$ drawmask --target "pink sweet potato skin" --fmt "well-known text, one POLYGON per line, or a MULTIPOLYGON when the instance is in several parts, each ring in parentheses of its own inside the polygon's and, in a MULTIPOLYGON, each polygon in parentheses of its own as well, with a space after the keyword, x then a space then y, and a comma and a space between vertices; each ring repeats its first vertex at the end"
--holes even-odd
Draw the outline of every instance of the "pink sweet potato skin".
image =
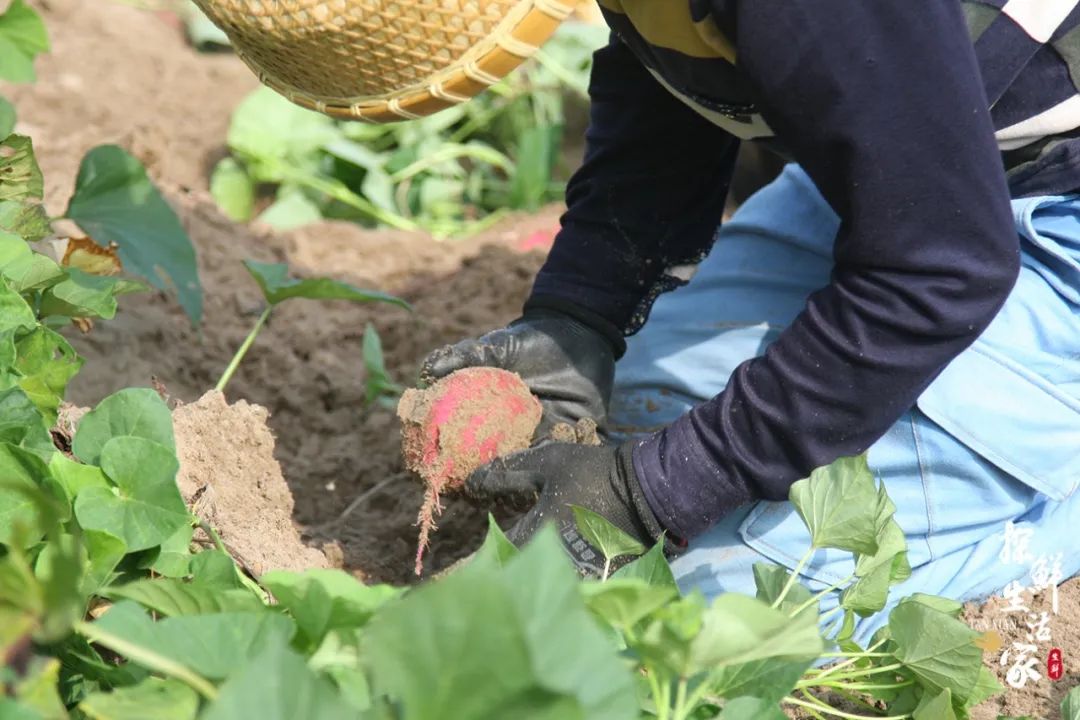
POLYGON ((425 481, 427 492, 418 520, 421 527, 416 569, 420 575, 422 557, 436 515, 441 512, 440 493, 459 489, 474 470, 496 458, 529 447, 541 415, 541 406, 520 377, 513 373, 495 368, 466 368, 449 375, 425 390, 406 390, 398 404, 398 415, 402 422, 402 446, 405 465, 425 481))

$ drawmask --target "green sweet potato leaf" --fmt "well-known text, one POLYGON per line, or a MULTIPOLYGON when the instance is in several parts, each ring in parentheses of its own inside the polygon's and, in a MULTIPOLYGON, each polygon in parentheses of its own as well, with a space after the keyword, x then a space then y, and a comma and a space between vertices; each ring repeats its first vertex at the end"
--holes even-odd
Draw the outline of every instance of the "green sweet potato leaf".
POLYGON ((123 540, 130 552, 157 547, 188 522, 190 517, 177 487, 175 478, 179 467, 174 451, 153 441, 138 437, 114 437, 104 445, 100 457, 101 468, 117 488, 88 487, 79 492, 75 502, 75 514, 82 528, 107 532, 123 540))
POLYGON ((265 298, 269 304, 274 305, 291 298, 300 298, 322 300, 345 300, 358 303, 385 302, 407 309, 411 309, 408 303, 401 299, 378 291, 362 290, 345 283, 326 278, 300 279, 288 278, 288 265, 263 263, 245 259, 244 264, 261 289, 265 298))
POLYGON ((123 268, 144 278, 159 289, 167 289, 170 283, 191 322, 197 325, 202 319, 203 296, 197 268, 195 249, 177 216, 152 183, 140 162, 117 145, 103 145, 90 150, 83 159, 77 179, 75 192, 65 213, 99 244, 106 245, 115 241, 123 268))
POLYGON ((13 0, 4 13, 0 14, 0 79, 18 83, 33 82, 36 78, 34 70, 34 59, 39 54, 48 51, 50 46, 45 27, 38 13, 21 0, 13 0))
POLYGON ((794 484, 790 491, 790 499, 809 529, 814 548, 835 548, 873 556, 878 551, 877 534, 877 491, 865 455, 839 459, 830 465, 813 471, 810 477, 794 484))

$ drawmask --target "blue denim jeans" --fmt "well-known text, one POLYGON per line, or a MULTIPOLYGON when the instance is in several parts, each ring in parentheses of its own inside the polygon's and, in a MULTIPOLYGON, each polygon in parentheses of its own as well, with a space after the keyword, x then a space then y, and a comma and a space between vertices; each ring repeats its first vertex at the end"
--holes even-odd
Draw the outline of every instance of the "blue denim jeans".
MULTIPOLYGON (((869 450, 869 463, 897 506, 896 519, 906 534, 912 577, 892 590, 889 604, 916 591, 960 600, 981 599, 1028 575, 1030 564, 1000 562, 1007 520, 1032 531, 1030 556, 1063 554, 1061 567, 1066 579, 1080 571, 1080 493, 1076 492, 1080 479, 1080 197, 1039 197, 1013 201, 1014 217, 1023 248, 1022 273, 1004 308, 972 347, 955 359, 902 418, 869 450)), ((802 309, 808 294, 828 283, 839 220, 800 167, 791 165, 775 181, 751 197, 719 231, 712 251, 688 285, 659 297, 643 330, 629 339, 628 351, 617 367, 612 410, 613 435, 627 437, 655 430, 721 391, 737 365, 759 354, 802 309)), ((752 563, 771 562, 793 568, 809 547, 809 535, 790 502, 760 501, 738 509, 693 543, 672 565, 683 591, 698 588, 709 597, 725 592, 754 593, 752 563)), ((823 590, 854 571, 851 554, 826 549, 816 553, 800 579, 813 590, 823 590)), ((886 620, 885 613, 857 623, 856 639, 864 641, 886 620)), ((821 602, 825 612, 837 605, 838 593, 833 592, 821 602)))

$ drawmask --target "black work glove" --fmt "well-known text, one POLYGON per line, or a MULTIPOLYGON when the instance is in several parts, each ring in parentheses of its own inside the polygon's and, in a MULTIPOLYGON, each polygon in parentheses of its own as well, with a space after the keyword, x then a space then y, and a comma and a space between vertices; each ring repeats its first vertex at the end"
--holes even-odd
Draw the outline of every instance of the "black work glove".
MULTIPOLYGON (((535 505, 507 533, 507 538, 517 546, 524 544, 546 523, 554 523, 569 555, 583 575, 600 575, 605 561, 600 551, 588 544, 578 531, 571 505, 579 505, 599 514, 621 530, 650 548, 663 534, 663 530, 647 502, 633 468, 630 444, 591 446, 563 443, 550 443, 495 460, 474 472, 466 481, 464 492, 480 500, 498 500, 518 505, 535 501, 535 505)), ((625 556, 612 562, 611 570, 633 559, 625 556)), ((670 555, 678 546, 668 539, 665 544, 670 555)))
POLYGON ((499 368, 517 373, 543 405, 543 414, 534 439, 541 440, 548 436, 553 426, 560 423, 574 424, 583 417, 594 420, 602 434, 605 427, 613 380, 615 359, 625 348, 621 335, 611 326, 579 309, 570 314, 556 309, 527 309, 523 316, 504 328, 436 350, 428 356, 421 369, 421 380, 430 383, 462 368, 482 366, 499 368))

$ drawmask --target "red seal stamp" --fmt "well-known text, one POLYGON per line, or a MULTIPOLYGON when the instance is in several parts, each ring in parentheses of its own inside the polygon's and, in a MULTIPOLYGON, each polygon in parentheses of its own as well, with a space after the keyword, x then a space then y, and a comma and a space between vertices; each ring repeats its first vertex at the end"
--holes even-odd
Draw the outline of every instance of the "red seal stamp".
POLYGON ((1047 663, 1047 676, 1052 680, 1057 680, 1061 678, 1063 674, 1063 665, 1062 652, 1060 648, 1052 648, 1048 656, 1047 663))

